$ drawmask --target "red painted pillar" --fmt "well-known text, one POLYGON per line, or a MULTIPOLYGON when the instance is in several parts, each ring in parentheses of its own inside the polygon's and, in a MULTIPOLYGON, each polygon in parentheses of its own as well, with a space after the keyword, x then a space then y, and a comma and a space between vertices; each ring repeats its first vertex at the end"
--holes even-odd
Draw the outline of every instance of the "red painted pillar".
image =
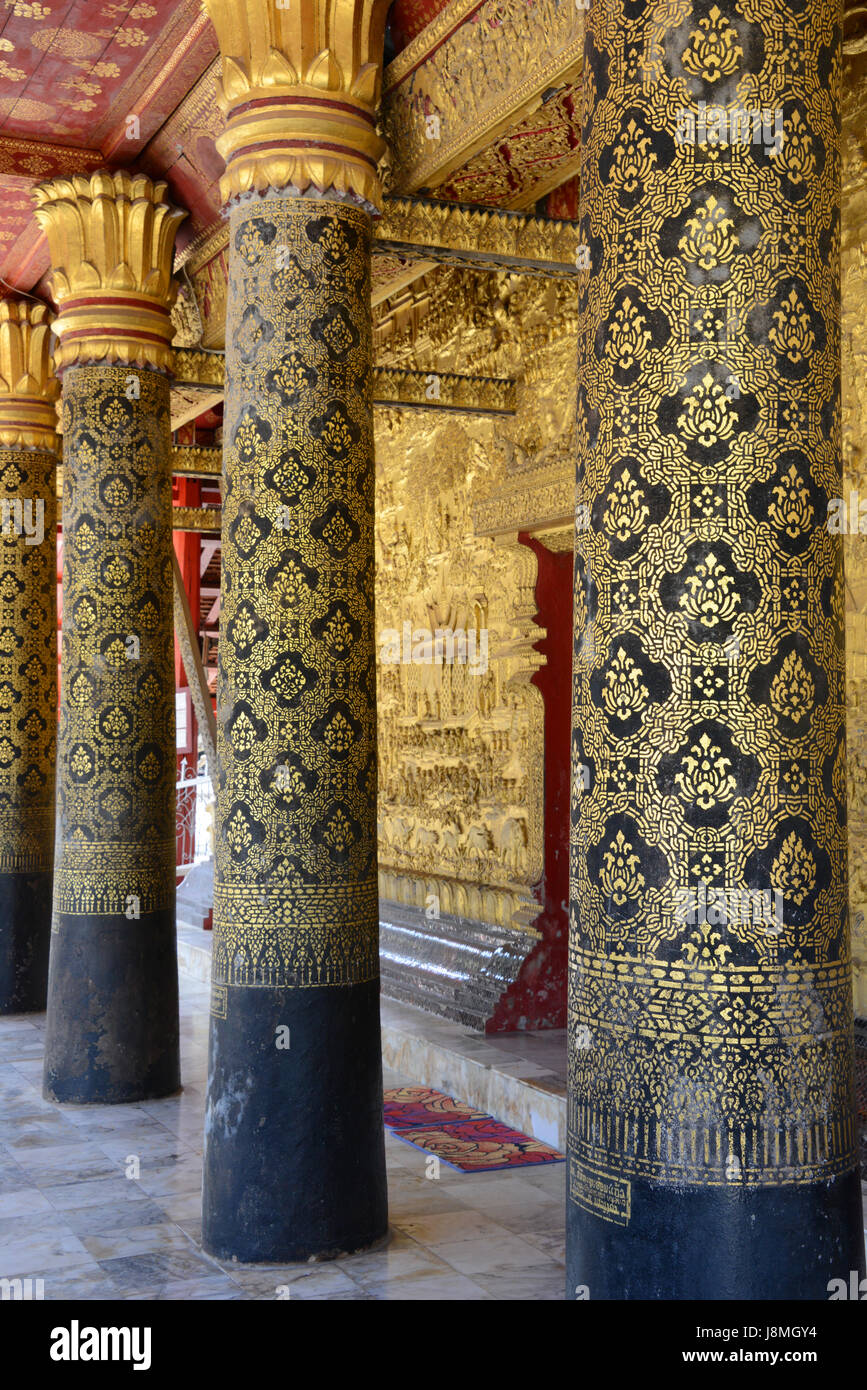
MULTIPOLYGON (((184 586, 192 614, 197 619, 200 607, 201 565, 201 537, 194 533, 175 531, 173 541, 184 586)), ((177 865, 192 863, 195 850, 195 789, 177 792, 177 865)), ((201 482, 194 479, 176 477, 173 481, 173 502, 175 506, 199 506, 201 502, 201 482)), ((194 710, 189 709, 189 737, 187 751, 178 750, 177 762, 179 778, 182 764, 186 760, 187 776, 193 776, 196 765, 197 725, 194 710)), ((175 686, 177 691, 187 690, 189 685, 176 637, 175 642, 175 686)))
POLYGON ((526 960, 515 982, 507 990, 486 1026, 486 1032, 566 1027, 566 981, 568 941, 570 762, 571 716, 573 552, 553 552, 524 532, 518 538, 535 552, 538 562, 535 620, 548 634, 537 646, 548 661, 533 677, 544 701, 544 875, 536 891, 543 909, 533 925, 543 935, 526 960))

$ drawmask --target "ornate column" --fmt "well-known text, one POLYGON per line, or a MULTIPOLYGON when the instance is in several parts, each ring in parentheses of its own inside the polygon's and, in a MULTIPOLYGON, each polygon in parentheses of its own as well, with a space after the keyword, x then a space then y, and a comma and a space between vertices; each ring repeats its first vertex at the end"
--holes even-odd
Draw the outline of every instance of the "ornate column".
POLYGON ((0 1014, 44 1010, 47 990, 54 836, 54 793, 57 734, 56 469, 59 442, 54 402, 59 390, 50 359, 50 320, 44 304, 7 299, 0 301, 0 1014))
POLYGON ((841 492, 839 281, 840 176, 838 158, 840 47, 837 7, 828 0, 687 0, 653 11, 625 0, 595 0, 587 16, 582 218, 592 269, 582 288, 578 483, 590 527, 577 530, 570 1033, 568 1296, 624 1299, 827 1299, 829 1281, 864 1268, 852 1092, 852 1017, 848 914, 841 539, 826 527, 827 503, 841 492))
POLYGON ((221 186, 230 223, 224 436, 223 564, 218 719, 219 774, 211 1032, 204 1175, 204 1243, 211 1253, 250 1261, 318 1258, 364 1248, 385 1234, 387 1220, 381 1090, 376 832, 376 731, 373 608, 373 448, 371 396, 370 223, 379 195, 376 165, 382 146, 373 129, 385 13, 383 0, 301 0, 284 10, 270 0, 205 0, 222 48, 226 131, 217 143, 228 164, 221 186))
POLYGON ((64 599, 58 775, 58 816, 44 1089, 50 1099, 72 1102, 128 1102, 171 1093, 179 1086, 177 983, 174 909, 175 891, 173 622, 169 386, 173 244, 181 213, 166 202, 166 187, 139 175, 99 173, 36 187, 37 217, 48 238, 55 298, 58 304, 56 363, 62 383, 64 450, 64 599))

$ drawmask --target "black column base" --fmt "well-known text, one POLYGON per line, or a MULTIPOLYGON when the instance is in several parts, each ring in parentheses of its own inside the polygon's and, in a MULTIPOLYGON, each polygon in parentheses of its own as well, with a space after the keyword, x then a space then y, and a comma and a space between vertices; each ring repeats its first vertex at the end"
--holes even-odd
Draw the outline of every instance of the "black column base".
POLYGON ((49 870, 40 872, 0 874, 0 1015, 35 1012, 42 1012, 46 1009, 52 903, 53 872, 49 870))
POLYGON ((849 1288, 851 1270, 864 1277, 865 1261, 859 1175, 857 1171, 824 1183, 772 1189, 683 1187, 632 1179, 629 1225, 617 1225, 581 1208, 567 1195, 566 1300, 756 1300, 829 1301, 829 1281, 841 1278, 849 1288))
POLYGON ((208 1098, 206 1107, 203 1200, 203 1246, 214 1257, 254 1263, 285 1263, 334 1258, 373 1246, 387 1234, 387 1210, 378 980, 358 985, 292 989, 228 987, 225 1018, 211 1018, 208 1098), (289 1029, 289 1048, 277 1048, 279 1028, 289 1029))
POLYGON ((60 930, 51 939, 44 1081, 44 1097, 62 1103, 128 1103, 158 1098, 177 1092, 180 1086, 178 984, 174 911, 166 910, 131 921, 122 916, 60 916, 60 930))

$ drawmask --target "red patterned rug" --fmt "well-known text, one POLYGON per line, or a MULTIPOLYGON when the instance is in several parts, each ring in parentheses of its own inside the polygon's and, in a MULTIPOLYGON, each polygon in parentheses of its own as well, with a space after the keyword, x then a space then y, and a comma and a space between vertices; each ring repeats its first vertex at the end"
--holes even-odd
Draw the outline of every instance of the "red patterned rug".
POLYGON ((406 1129, 443 1122, 449 1123, 488 1118, 487 1113, 458 1102, 449 1096, 434 1089, 419 1086, 396 1088, 385 1092, 384 1099, 385 1125, 392 1129, 406 1129))
POLYGON ((448 1166, 462 1172, 478 1172, 564 1161, 564 1156, 551 1146, 502 1124, 483 1112, 461 1104, 443 1093, 425 1087, 404 1087, 385 1092, 385 1122, 398 1138, 421 1150, 434 1155, 448 1166))

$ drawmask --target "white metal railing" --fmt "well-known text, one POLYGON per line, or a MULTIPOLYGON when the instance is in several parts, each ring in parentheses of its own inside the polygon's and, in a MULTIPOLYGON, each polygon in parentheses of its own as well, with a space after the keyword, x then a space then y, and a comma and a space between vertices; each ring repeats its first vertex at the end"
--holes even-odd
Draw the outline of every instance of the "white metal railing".
POLYGON ((185 871, 214 855, 214 823, 215 801, 213 785, 204 751, 200 753, 195 767, 188 763, 186 757, 182 759, 176 784, 177 800, 177 822, 178 842, 184 846, 186 863, 178 864, 178 871, 185 871))

